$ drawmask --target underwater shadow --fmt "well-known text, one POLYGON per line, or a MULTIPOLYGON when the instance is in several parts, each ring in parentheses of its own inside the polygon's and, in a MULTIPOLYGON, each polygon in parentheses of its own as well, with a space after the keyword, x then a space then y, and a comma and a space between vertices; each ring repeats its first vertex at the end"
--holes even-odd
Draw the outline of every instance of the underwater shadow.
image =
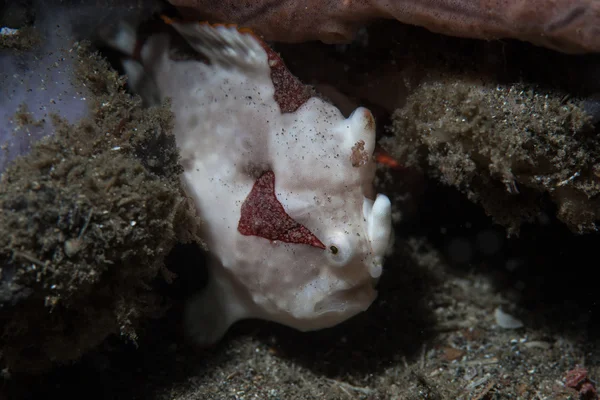
POLYGON ((186 381, 192 375, 197 374, 219 354, 218 348, 206 351, 199 351, 188 344, 182 334, 181 321, 183 299, 202 288, 206 283, 207 271, 203 263, 204 253, 195 243, 176 246, 166 259, 167 268, 179 276, 168 285, 163 279, 157 278, 153 289, 165 295, 171 303, 171 307, 164 315, 148 321, 138 331, 139 338, 136 344, 114 335, 110 336, 97 348, 87 353, 78 361, 70 365, 58 366, 46 374, 33 376, 14 376, 4 381, 0 381, 0 400, 4 393, 8 398, 23 400, 44 398, 50 395, 59 396, 64 399, 76 398, 101 399, 113 398, 146 399, 155 397, 158 391, 167 390, 175 384, 186 381))
POLYGON ((431 338, 432 314, 422 300, 434 276, 405 257, 401 249, 388 259, 385 272, 379 286, 379 297, 367 311, 344 323, 326 330, 304 333, 273 323, 251 320, 235 324, 220 343, 212 348, 203 350, 194 347, 184 336, 181 325, 183 299, 202 287, 206 279, 206 270, 189 261, 203 257, 202 251, 194 245, 179 245, 169 257, 168 264, 179 276, 172 284, 156 288, 164 291, 176 302, 164 317, 148 322, 140 336, 139 343, 125 343, 116 336, 110 337, 97 349, 88 353, 75 364, 57 368, 45 375, 32 377, 17 377, 4 383, 3 392, 13 399, 36 399, 51 394, 66 398, 80 398, 83 394, 88 399, 121 398, 151 398, 208 371, 212 367, 227 361, 226 348, 237 340, 252 337, 267 345, 272 353, 281 358, 290 359, 318 374, 333 377, 348 375, 362 376, 421 355, 423 343, 431 338))
POLYGON ((600 303, 597 299, 598 281, 593 278, 597 250, 600 243, 600 233, 574 234, 563 223, 556 219, 556 209, 549 199, 540 195, 539 204, 543 212, 543 218, 522 225, 519 235, 508 238, 504 229, 493 222, 480 207, 471 202, 453 188, 431 184, 421 198, 421 210, 411 223, 413 234, 426 236, 432 245, 439 251, 450 274, 458 276, 485 275, 489 277, 494 290, 515 301, 523 313, 517 316, 524 321, 526 328, 541 330, 549 335, 558 334, 575 339, 587 338, 592 340, 600 338, 600 303), (483 236, 496 240, 495 251, 485 251, 481 246, 483 236))

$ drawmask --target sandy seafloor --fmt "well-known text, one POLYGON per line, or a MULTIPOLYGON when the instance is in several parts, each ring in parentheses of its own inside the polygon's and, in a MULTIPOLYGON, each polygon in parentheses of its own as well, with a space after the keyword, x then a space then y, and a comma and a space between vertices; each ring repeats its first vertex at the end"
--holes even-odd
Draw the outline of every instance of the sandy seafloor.
MULTIPOLYGON (((379 297, 368 311, 337 327, 307 334, 270 323, 249 320, 235 325, 220 344, 209 350, 198 350, 186 342, 179 327, 181 298, 176 295, 184 283, 175 281, 164 292, 175 304, 163 317, 141 321, 136 343, 114 334, 76 361, 31 378, 5 369, 0 386, 0 399, 48 398, 171 399, 578 399, 577 390, 566 387, 566 372, 584 366, 592 383, 600 377, 598 281, 596 277, 598 234, 576 235, 555 218, 556 204, 539 200, 540 215, 521 226, 519 235, 508 238, 505 230, 460 191, 441 183, 422 172, 409 169, 380 170, 378 186, 393 199, 397 213, 395 254, 388 259, 379 287, 379 297), (497 309, 519 320, 512 329, 497 309)), ((425 70, 461 75, 482 72, 503 82, 518 80, 538 84, 547 91, 586 97, 600 90, 600 62, 596 56, 566 56, 513 41, 482 42, 443 37, 393 23, 380 23, 368 28, 350 47, 315 44, 276 46, 292 71, 307 83, 314 85, 346 111, 360 104, 372 109, 377 118, 381 137, 393 134, 384 128, 391 125, 391 113, 406 102, 406 95, 416 88, 411 83, 425 70)), ((167 267, 179 273, 181 281, 193 272, 203 254, 191 245, 177 246, 167 260, 167 267)))

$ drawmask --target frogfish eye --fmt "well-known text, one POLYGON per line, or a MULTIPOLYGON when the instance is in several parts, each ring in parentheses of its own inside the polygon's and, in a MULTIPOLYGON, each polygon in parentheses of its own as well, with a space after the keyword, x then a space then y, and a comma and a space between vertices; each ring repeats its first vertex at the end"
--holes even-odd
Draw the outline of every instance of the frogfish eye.
POLYGON ((328 260, 333 266, 342 267, 349 263, 354 254, 354 244, 350 239, 350 235, 342 232, 336 232, 328 236, 326 243, 327 247, 326 251, 328 260))

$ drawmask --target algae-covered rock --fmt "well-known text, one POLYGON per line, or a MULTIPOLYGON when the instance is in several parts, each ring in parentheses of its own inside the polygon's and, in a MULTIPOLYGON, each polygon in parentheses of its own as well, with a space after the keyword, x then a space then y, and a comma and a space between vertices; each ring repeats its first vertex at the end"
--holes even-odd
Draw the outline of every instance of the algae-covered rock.
MULTIPOLYGON (((3 174, 0 183, 0 366, 11 372, 32 373, 45 370, 55 364, 75 360, 113 333, 135 341, 140 321, 161 313, 168 303, 152 290, 152 281, 170 275, 164 269, 163 260, 177 240, 189 240, 196 224, 180 187, 178 153, 171 133, 172 117, 167 106, 151 109, 143 109, 140 102, 125 92, 123 79, 102 60, 82 45, 77 45, 77 79, 92 92, 89 117, 75 124, 69 124, 58 116, 53 116, 54 134, 34 144, 28 154, 15 160, 3 174)), ((28 110, 20 110, 25 117, 28 110)))
POLYGON ((527 221, 540 214, 544 200, 548 197, 556 206, 558 218, 568 225, 572 231, 582 233, 596 230, 596 222, 600 217, 600 140, 584 107, 589 108, 582 101, 570 98, 563 93, 525 84, 506 85, 472 77, 432 74, 409 97, 405 105, 394 113, 391 129, 395 136, 384 141, 384 146, 406 165, 422 167, 445 184, 457 187, 473 201, 482 205, 486 212, 498 223, 508 228, 508 233, 517 233, 522 222, 527 221))

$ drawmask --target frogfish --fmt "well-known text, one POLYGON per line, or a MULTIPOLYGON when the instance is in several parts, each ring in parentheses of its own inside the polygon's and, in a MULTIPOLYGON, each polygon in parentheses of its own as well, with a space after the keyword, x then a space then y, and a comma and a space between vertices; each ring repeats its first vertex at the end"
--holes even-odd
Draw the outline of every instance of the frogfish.
POLYGON ((290 73, 277 53, 251 32, 233 26, 177 21, 163 17, 165 28, 140 38, 135 29, 126 26, 108 42, 125 54, 123 66, 131 88, 151 106, 169 100, 174 117, 174 133, 181 158, 183 186, 202 219, 201 235, 210 252, 209 282, 203 291, 188 301, 184 318, 187 332, 198 344, 209 345, 219 340, 237 320, 252 318, 273 321, 303 331, 318 330, 336 325, 366 310, 377 297, 376 286, 393 239, 391 203, 387 196, 376 193, 373 184, 376 168, 374 153, 376 142, 374 117, 367 109, 359 107, 347 119, 336 107, 320 97, 290 73))

